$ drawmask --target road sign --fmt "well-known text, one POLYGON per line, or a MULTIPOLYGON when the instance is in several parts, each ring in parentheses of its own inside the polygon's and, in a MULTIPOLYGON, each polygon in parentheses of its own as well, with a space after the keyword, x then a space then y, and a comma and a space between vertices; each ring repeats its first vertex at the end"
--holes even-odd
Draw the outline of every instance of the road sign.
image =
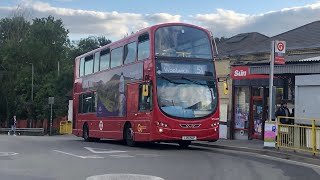
POLYGON ((54 104, 54 97, 50 97, 48 98, 48 102, 51 106, 51 104, 54 104))
POLYGON ((275 54, 274 60, 274 64, 283 64, 281 65, 285 64, 285 59, 284 59, 286 48, 286 42, 284 41, 275 41, 274 56, 275 54))
POLYGON ((286 48, 286 42, 284 41, 275 41, 276 45, 275 52, 278 53, 283 53, 284 55, 286 48))

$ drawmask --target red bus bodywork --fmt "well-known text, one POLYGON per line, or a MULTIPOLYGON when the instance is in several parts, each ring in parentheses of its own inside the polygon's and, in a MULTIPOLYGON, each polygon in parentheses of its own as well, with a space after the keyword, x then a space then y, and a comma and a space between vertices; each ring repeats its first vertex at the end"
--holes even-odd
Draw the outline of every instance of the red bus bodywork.
MULTIPOLYGON (((138 105, 139 93, 138 89, 141 84, 147 81, 152 82, 152 86, 156 87, 156 80, 154 36, 155 32, 159 27, 168 26, 187 26, 196 28, 205 31, 210 39, 211 49, 213 55, 213 47, 210 34, 207 30, 193 25, 181 23, 167 23, 153 26, 142 30, 121 40, 92 51, 80 56, 75 59, 74 74, 73 107, 73 134, 82 138, 84 125, 87 125, 89 129, 89 137, 98 138, 120 140, 124 139, 124 128, 126 123, 130 123, 132 127, 135 141, 174 142, 182 140, 182 136, 196 136, 197 140, 206 141, 216 141, 219 137, 219 94, 217 97, 217 104, 213 113, 209 116, 199 119, 191 120, 187 119, 170 117, 161 111, 158 105, 157 92, 157 88, 152 88, 152 95, 153 106, 151 111, 138 111, 138 105), (138 61, 128 64, 98 72, 88 75, 89 78, 94 79, 106 72, 121 70, 130 71, 130 66, 139 66, 142 70, 142 78, 126 84, 126 115, 123 117, 98 117, 96 112, 83 114, 78 113, 79 101, 79 94, 93 90, 83 88, 85 83, 90 84, 90 81, 85 81, 85 77, 79 77, 80 58, 90 55, 107 48, 112 49, 116 47, 123 46, 133 41, 137 41, 138 37, 145 33, 149 33, 151 50, 150 57, 142 61, 138 61), (183 128, 181 125, 185 125, 183 128)), ((211 63, 214 63, 213 56, 211 63)), ((215 79, 216 85, 217 80, 215 79)))

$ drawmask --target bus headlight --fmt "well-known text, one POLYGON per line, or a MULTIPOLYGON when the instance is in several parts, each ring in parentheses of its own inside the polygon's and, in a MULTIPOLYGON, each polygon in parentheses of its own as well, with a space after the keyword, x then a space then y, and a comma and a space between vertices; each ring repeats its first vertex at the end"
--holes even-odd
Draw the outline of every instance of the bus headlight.
POLYGON ((166 123, 160 122, 157 121, 156 124, 157 126, 164 127, 168 127, 168 125, 166 123))
POLYGON ((216 123, 212 123, 211 126, 211 127, 215 127, 219 125, 219 122, 214 122, 216 123))

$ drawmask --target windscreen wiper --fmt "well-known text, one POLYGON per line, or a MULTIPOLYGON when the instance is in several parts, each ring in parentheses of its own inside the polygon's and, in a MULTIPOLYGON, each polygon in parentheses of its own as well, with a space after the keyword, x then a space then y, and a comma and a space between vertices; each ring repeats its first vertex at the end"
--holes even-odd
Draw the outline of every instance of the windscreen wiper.
POLYGON ((180 83, 173 81, 173 80, 166 77, 160 74, 158 74, 158 78, 159 77, 166 80, 171 83, 176 84, 186 84, 184 83, 180 83))
POLYGON ((201 85, 206 85, 208 84, 200 83, 191 79, 187 78, 183 76, 180 78, 196 84, 201 85))

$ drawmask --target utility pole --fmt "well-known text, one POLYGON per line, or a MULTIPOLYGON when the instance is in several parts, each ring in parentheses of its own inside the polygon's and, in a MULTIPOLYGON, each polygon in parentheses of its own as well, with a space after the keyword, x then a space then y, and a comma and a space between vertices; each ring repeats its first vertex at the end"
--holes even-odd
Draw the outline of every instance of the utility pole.
POLYGON ((58 73, 58 78, 60 74, 60 61, 58 61, 58 69, 57 67, 58 73))
POLYGON ((34 92, 33 94, 34 88, 34 67, 33 63, 31 63, 32 67, 32 83, 31 96, 31 101, 33 105, 33 98, 34 100, 33 96, 34 92))
POLYGON ((49 134, 51 137, 52 133, 53 120, 52 113, 52 107, 54 103, 54 97, 49 97, 48 99, 48 103, 50 106, 50 129, 49 134))

